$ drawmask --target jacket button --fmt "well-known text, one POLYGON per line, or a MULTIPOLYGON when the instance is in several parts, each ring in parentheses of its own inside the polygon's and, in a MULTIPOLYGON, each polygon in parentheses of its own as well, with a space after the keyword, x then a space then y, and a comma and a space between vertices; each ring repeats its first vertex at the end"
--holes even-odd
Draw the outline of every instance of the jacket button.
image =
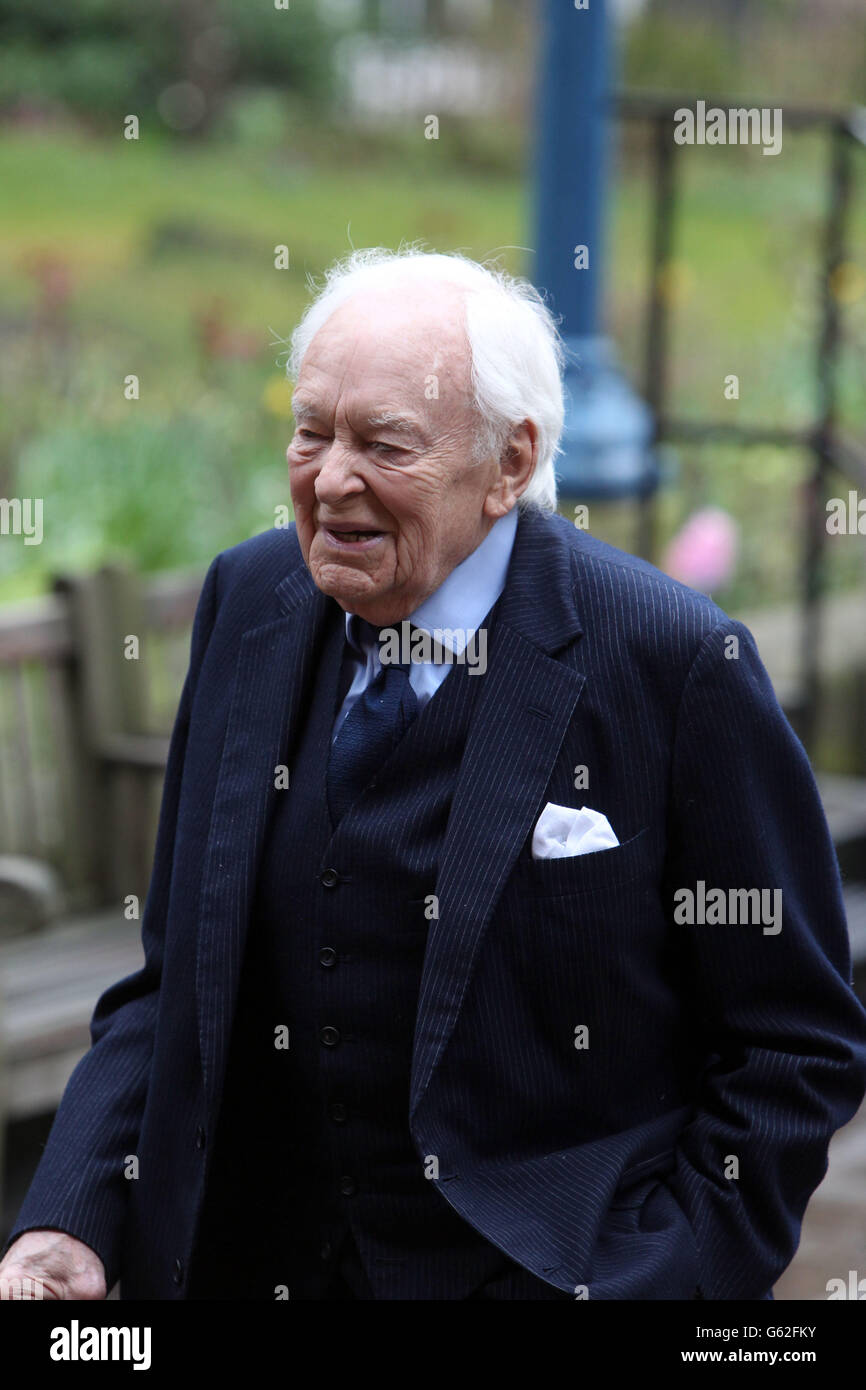
POLYGON ((320 1040, 326 1046, 333 1047, 339 1043, 341 1035, 338 1029, 332 1026, 325 1026, 320 1031, 320 1040))
POLYGON ((173 1280, 176 1285, 180 1285, 183 1281, 184 1269, 183 1262, 180 1257, 177 1257, 174 1262, 173 1273, 173 1280))
POLYGON ((348 1113, 346 1105, 339 1102, 332 1102, 329 1107, 329 1115, 333 1122, 341 1124, 346 1122, 348 1113))
POLYGON ((319 955, 319 961, 322 966, 327 968, 331 967, 336 963, 337 957, 337 953, 335 949, 330 947, 325 947, 320 950, 319 955))
POLYGON ((357 1182, 353 1177, 345 1175, 340 1178, 339 1185, 340 1193, 345 1196, 353 1196, 357 1191, 357 1182))
POLYGON ((339 876, 335 869, 329 868, 324 871, 320 877, 320 882, 324 887, 329 888, 336 886, 339 876))
POLYGON ((206 1138, 205 1130, 203 1126, 199 1125, 196 1131, 196 1140, 195 1140, 197 1149, 202 1150, 205 1148, 206 1138))

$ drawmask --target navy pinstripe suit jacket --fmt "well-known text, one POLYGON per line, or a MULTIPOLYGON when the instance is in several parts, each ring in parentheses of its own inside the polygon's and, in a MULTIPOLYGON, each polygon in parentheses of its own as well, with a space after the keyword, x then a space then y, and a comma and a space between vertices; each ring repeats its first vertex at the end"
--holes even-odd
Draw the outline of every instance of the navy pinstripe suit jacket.
MULTIPOLYGON (((850 986, 850 959, 837 863, 806 756, 779 707, 749 632, 706 598, 554 517, 523 512, 453 799, 437 880, 438 918, 431 922, 418 1006, 407 1121, 420 1156, 437 1155, 442 1196, 470 1223, 541 1279, 594 1299, 763 1298, 793 1255, 806 1202, 825 1172, 829 1137, 854 1113, 866 1090, 866 1017, 850 986), (676 924, 672 894, 702 882, 709 888, 782 889, 782 930, 770 935, 754 922, 676 924), (618 834, 619 847, 573 858, 533 860, 532 828, 547 801, 600 809, 618 834)), ((92 1245, 126 1298, 183 1298, 217 1114, 250 905, 279 758, 299 720, 319 628, 332 602, 315 587, 292 528, 264 533, 219 555, 209 569, 195 618, 190 663, 171 744, 153 872, 142 924, 145 966, 103 993, 92 1016, 92 1044, 69 1083, 12 1235, 39 1225, 63 1229, 92 1245), (139 1158, 139 1178, 123 1176, 129 1154, 139 1158)))

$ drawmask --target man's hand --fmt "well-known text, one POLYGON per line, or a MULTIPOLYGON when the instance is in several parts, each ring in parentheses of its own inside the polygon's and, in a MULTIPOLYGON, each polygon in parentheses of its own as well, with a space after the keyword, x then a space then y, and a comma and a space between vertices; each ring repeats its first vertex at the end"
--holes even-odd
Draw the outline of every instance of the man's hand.
POLYGON ((51 1229, 38 1229, 25 1232, 14 1241, 0 1265, 0 1301, 35 1297, 34 1283, 38 1280, 42 1287, 42 1297, 47 1300, 97 1300, 106 1298, 105 1271, 101 1260, 89 1246, 65 1232, 51 1229))

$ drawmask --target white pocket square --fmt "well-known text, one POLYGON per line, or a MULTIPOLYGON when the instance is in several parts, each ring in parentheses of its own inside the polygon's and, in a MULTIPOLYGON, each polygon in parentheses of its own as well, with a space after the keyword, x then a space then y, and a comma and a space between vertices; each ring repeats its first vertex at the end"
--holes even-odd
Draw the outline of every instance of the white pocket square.
POLYGON ((547 803, 534 829, 531 850, 533 859, 543 859, 575 856, 617 846, 619 842, 606 817, 602 814, 588 807, 576 808, 547 803))

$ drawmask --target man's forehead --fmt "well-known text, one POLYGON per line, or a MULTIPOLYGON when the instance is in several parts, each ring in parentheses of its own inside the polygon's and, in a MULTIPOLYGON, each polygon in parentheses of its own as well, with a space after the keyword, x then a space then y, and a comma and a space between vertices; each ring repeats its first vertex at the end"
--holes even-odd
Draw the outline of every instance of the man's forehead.
POLYGON ((295 416, 330 413, 337 407, 360 422, 397 428, 420 427, 441 412, 443 396, 450 400, 449 409, 468 403, 471 397, 471 361, 460 306, 430 305, 430 316, 413 317, 409 305, 386 296, 390 313, 379 316, 368 311, 383 304, 383 297, 357 293, 335 311, 316 333, 301 364, 294 397, 295 416))
POLYGON ((441 360, 434 360, 419 370, 382 374, 373 369, 352 374, 301 369, 292 399, 293 412, 297 420, 315 415, 332 415, 336 410, 353 422, 397 429, 422 428, 445 411, 450 412, 471 404, 471 382, 468 373, 456 381, 444 373, 441 360))

